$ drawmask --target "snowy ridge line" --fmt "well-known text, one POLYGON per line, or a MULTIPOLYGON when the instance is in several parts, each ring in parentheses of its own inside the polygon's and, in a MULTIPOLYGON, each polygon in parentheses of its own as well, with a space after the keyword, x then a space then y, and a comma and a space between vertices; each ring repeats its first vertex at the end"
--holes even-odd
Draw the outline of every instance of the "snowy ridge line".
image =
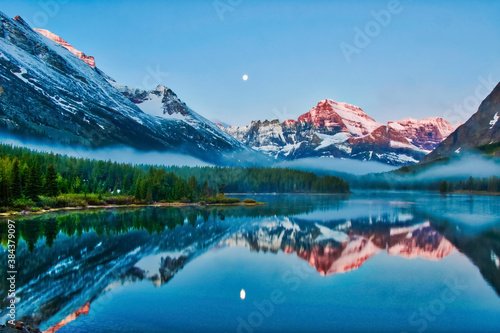
POLYGON ((226 127, 220 126, 225 132, 253 148, 267 154, 276 159, 283 159, 287 160, 314 157, 351 158, 368 161, 372 160, 398 166, 417 163, 437 145, 456 129, 446 120, 439 118, 429 118, 418 120, 409 118, 399 121, 391 121, 384 125, 377 122, 366 114, 361 108, 347 103, 340 103, 330 99, 326 99, 321 101, 308 112, 300 116, 295 120, 290 119, 283 122, 277 120, 267 121, 253 121, 250 125, 237 127, 233 126, 226 127))

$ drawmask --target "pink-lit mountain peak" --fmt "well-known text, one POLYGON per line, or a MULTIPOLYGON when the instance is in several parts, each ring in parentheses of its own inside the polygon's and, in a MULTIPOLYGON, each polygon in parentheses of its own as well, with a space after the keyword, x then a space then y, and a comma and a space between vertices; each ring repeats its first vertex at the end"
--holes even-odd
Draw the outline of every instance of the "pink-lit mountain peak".
MULTIPOLYGON (((363 136, 369 134, 382 125, 369 116, 359 107, 346 103, 342 103, 329 99, 325 99, 320 102, 308 112, 302 115, 298 118, 298 122, 309 123, 318 128, 330 128, 328 129, 338 128, 341 132, 349 133, 353 136, 363 136)), ((285 124, 291 124, 290 120, 289 122, 285 124)))
POLYGON ((84 53, 74 48, 74 47, 59 36, 47 30, 43 29, 38 29, 34 28, 33 30, 37 31, 39 33, 49 39, 59 44, 67 49, 74 54, 79 58, 85 62, 90 66, 94 68, 95 68, 95 61, 94 57, 85 55, 84 53))
POLYGON ((407 118, 399 121, 389 121, 388 123, 389 127, 392 124, 398 124, 404 127, 410 127, 414 128, 423 127, 436 127, 442 134, 447 136, 453 132, 457 126, 452 125, 451 123, 444 119, 439 117, 430 117, 419 120, 411 118, 407 118))
POLYGON ((407 118, 399 121, 388 121, 388 129, 391 134, 396 132, 409 140, 412 144, 421 149, 430 151, 453 132, 458 127, 453 125, 445 119, 437 117, 432 117, 419 120, 411 118, 407 118))

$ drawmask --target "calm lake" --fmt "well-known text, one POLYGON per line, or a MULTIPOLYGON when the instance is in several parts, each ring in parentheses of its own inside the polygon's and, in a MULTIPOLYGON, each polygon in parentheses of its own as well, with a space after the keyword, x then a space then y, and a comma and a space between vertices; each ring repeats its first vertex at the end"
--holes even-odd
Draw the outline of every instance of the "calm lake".
MULTIPOLYGON (((500 197, 457 195, 442 196, 437 193, 369 191, 343 195, 259 195, 250 197, 266 202, 266 206, 248 207, 207 207, 123 209, 61 213, 16 219, 16 231, 20 237, 17 254, 18 270, 16 280, 18 296, 17 318, 48 332, 387 332, 498 332, 500 328, 500 197)), ((2 222, 0 255, 2 298, 1 323, 6 319, 6 224, 2 222)))

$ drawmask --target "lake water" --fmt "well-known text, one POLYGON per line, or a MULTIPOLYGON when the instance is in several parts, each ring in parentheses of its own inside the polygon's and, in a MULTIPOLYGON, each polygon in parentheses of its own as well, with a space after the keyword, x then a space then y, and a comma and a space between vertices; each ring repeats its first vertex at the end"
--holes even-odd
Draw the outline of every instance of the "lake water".
MULTIPOLYGON (((422 192, 389 192, 373 191, 348 195, 263 195, 251 196, 268 204, 256 207, 209 207, 123 209, 52 214, 15 220, 20 238, 17 255, 18 318, 47 332, 372 332, 498 332, 500 328, 500 197, 437 194, 422 192)), ((0 315, 5 322, 7 251, 0 246, 3 310, 0 315)), ((2 243, 6 244, 6 227, 2 223, 2 243)))

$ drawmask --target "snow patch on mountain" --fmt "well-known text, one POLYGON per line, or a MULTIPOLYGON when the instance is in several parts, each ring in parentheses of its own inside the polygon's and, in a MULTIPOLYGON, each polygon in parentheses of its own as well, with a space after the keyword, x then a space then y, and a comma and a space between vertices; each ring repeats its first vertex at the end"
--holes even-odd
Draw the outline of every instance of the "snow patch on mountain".
POLYGON ((316 134, 322 141, 320 145, 319 146, 315 148, 315 150, 319 150, 330 146, 335 144, 339 144, 345 142, 349 139, 350 136, 346 133, 341 132, 334 135, 330 135, 319 133, 316 134))
POLYGON ((418 160, 411 156, 406 154, 399 154, 392 152, 388 152, 390 153, 378 154, 374 154, 380 159, 384 159, 388 161, 387 163, 394 165, 406 165, 418 163, 418 160))
POLYGON ((333 110, 340 115, 344 123, 348 127, 350 133, 355 136, 359 136, 363 135, 366 131, 371 132, 381 126, 381 125, 371 118, 364 113, 361 108, 345 103, 338 103, 332 100, 327 100, 330 105, 332 105, 333 110))
POLYGON ((285 145, 281 150, 284 156, 288 156, 299 148, 303 142, 296 142, 298 143, 289 144, 285 145))
POLYGON ((493 116, 493 119, 489 122, 490 128, 491 130, 494 127, 498 120, 499 119, 498 112, 493 116))
POLYGON ((411 142, 406 143, 397 141, 392 141, 391 139, 390 144, 390 146, 394 148, 400 148, 415 149, 415 146, 410 143, 411 142))
POLYGON ((500 268, 500 259, 493 251, 492 249, 491 251, 491 259, 495 265, 497 269, 500 268))

